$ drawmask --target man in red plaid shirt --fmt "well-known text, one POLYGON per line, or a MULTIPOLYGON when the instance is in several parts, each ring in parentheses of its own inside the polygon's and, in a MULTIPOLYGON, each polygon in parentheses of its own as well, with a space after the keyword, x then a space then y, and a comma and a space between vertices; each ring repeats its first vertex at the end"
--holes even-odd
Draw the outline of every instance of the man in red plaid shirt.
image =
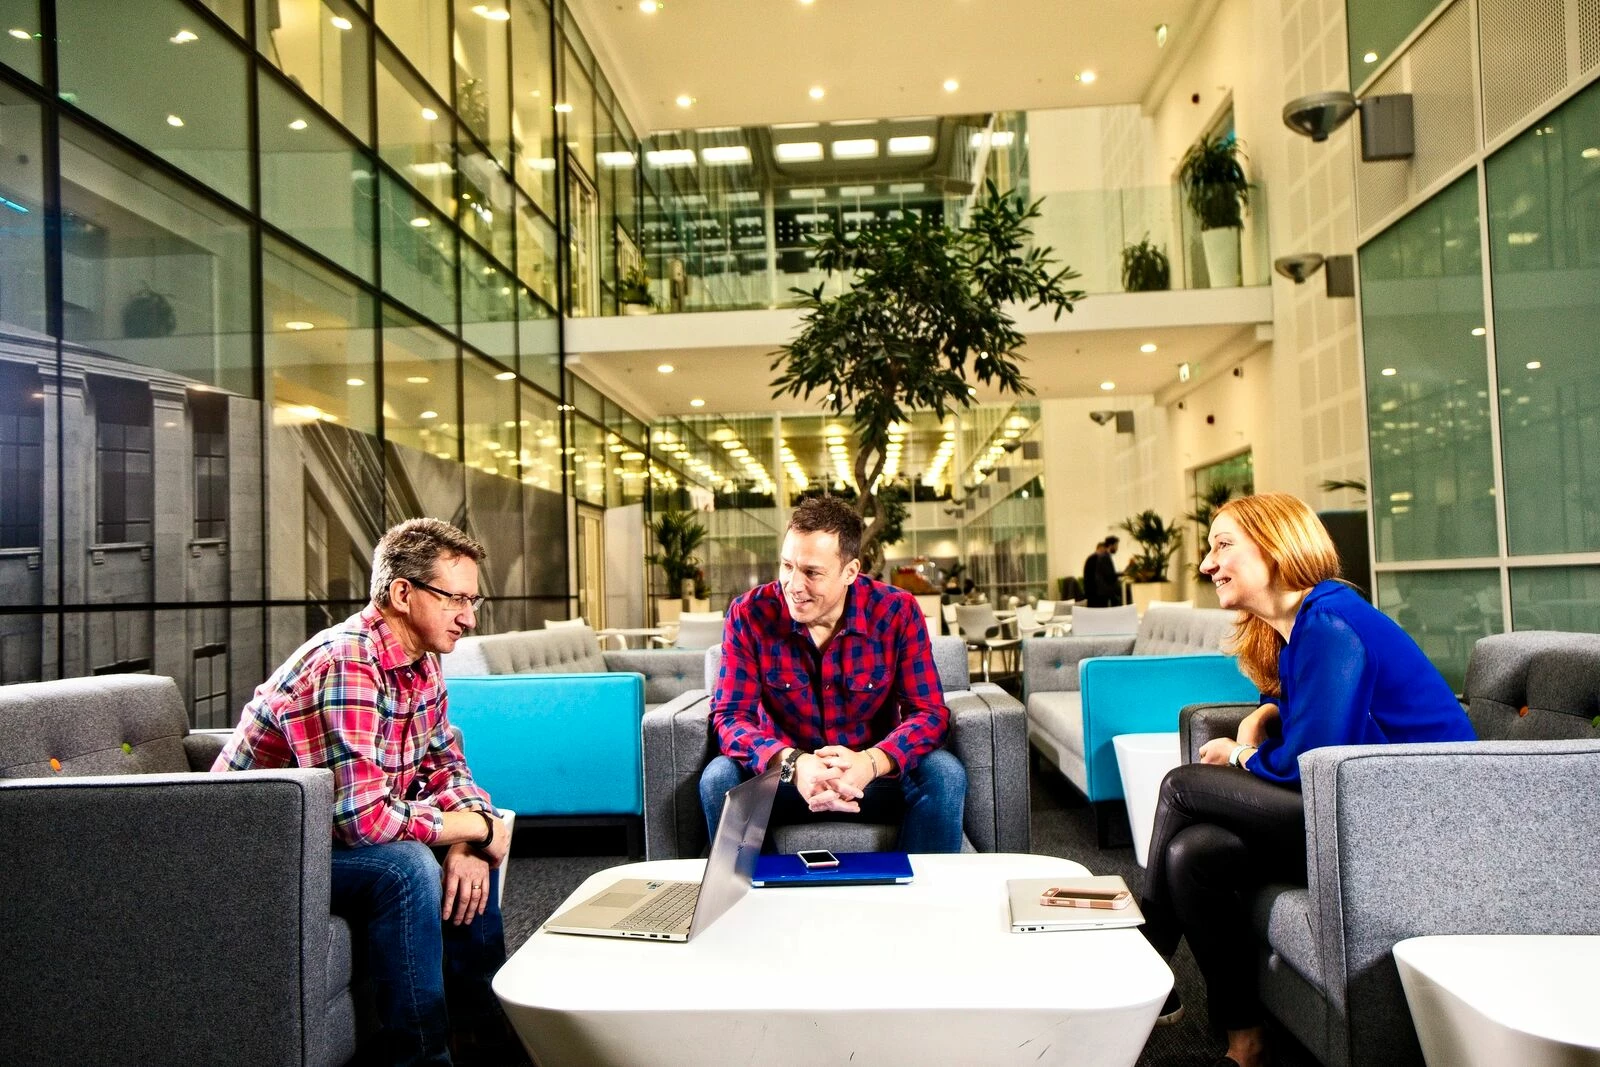
POLYGON ((923 614, 912 595, 860 574, 861 519, 841 498, 826 496, 804 500, 793 512, 782 546, 779 579, 740 596, 728 608, 719 672, 712 700, 712 721, 722 750, 701 775, 700 790, 710 836, 714 837, 727 789, 771 766, 779 767, 780 784, 771 823, 815 819, 901 823, 899 846, 904 852, 959 852, 967 775, 957 757, 941 748, 949 723, 923 614))
POLYGON ((332 909, 350 923, 374 993, 380 1029, 362 1062, 450 1064, 452 1040, 459 1056, 486 1062, 523 1062, 489 984, 506 956, 495 886, 511 841, 511 822, 498 816, 487 793, 477 786, 448 724, 439 660, 476 621, 481 544, 447 522, 424 518, 399 523, 385 534, 374 551, 370 603, 363 611, 311 638, 257 690, 212 770, 291 767, 330 769, 334 774, 332 909))

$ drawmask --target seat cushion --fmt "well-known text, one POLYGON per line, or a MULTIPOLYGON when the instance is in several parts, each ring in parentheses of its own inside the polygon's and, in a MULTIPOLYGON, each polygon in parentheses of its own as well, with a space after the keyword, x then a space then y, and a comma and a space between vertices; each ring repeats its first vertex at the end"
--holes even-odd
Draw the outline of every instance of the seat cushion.
POLYGON ((1310 984, 1325 994, 1315 934, 1312 925, 1311 901, 1306 886, 1268 885, 1261 890, 1251 899, 1251 920, 1255 931, 1271 948, 1273 953, 1310 984))
POLYGON ((352 977, 352 933, 346 920, 338 916, 330 916, 328 950, 326 965, 327 991, 329 1000, 333 1000, 350 985, 352 977))
POLYGON ((1081 762, 1084 754, 1084 739, 1081 691, 1074 690, 1038 692, 1029 695, 1026 707, 1030 728, 1047 734, 1063 749, 1077 756, 1081 762))
POLYGON ((0 686, 0 778, 189 772, 190 766, 183 740, 188 731, 187 713, 175 682, 166 676, 106 675, 0 686))
POLYGON ((1236 625, 1238 613, 1223 609, 1167 608, 1154 611, 1147 611, 1141 623, 1133 649, 1133 655, 1159 655, 1221 652, 1224 640, 1236 625))

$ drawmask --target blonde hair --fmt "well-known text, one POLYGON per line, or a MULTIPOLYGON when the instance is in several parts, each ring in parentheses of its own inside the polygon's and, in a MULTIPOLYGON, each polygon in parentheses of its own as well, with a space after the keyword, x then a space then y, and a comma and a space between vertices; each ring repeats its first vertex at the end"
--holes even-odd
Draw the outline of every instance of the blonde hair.
MULTIPOLYGON (((1230 500, 1218 509, 1217 515, 1230 514, 1244 536, 1257 545, 1268 566, 1270 580, 1290 591, 1308 590, 1320 582, 1340 577, 1341 568, 1337 550, 1320 520, 1303 500, 1286 493, 1266 493, 1230 500)), ((1284 641, 1267 621, 1243 611, 1230 637, 1228 650, 1239 656, 1241 669, 1264 695, 1281 695, 1277 661, 1284 641)))

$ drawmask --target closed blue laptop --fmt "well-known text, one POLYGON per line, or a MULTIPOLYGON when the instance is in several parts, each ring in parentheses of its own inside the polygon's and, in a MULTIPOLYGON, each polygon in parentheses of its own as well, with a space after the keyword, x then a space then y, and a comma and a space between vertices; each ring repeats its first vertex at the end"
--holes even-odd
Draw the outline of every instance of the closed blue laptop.
POLYGON ((807 869, 795 854, 763 854, 757 860, 751 884, 756 887, 903 884, 912 881, 913 873, 908 856, 903 852, 835 853, 840 865, 831 868, 807 869))

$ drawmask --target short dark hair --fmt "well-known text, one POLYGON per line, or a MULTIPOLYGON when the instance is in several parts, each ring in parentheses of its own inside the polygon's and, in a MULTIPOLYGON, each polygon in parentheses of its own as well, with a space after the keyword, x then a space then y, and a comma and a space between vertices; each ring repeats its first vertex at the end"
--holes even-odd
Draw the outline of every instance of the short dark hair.
POLYGON ((1119 538, 1114 535, 1106 537, 1104 542, 1108 547, 1118 545, 1119 543, 1119 538))
POLYGON ((398 578, 414 583, 428 583, 433 579, 435 566, 441 557, 465 556, 475 562, 484 558, 485 550, 482 544, 453 525, 434 518, 415 518, 396 524, 383 535, 374 550, 370 595, 373 604, 381 608, 389 606, 391 583, 398 578))
POLYGON ((839 497, 830 495, 806 498, 793 510, 787 529, 800 533, 830 532, 837 536, 841 561, 846 564, 859 558, 863 529, 862 520, 851 505, 839 497))

